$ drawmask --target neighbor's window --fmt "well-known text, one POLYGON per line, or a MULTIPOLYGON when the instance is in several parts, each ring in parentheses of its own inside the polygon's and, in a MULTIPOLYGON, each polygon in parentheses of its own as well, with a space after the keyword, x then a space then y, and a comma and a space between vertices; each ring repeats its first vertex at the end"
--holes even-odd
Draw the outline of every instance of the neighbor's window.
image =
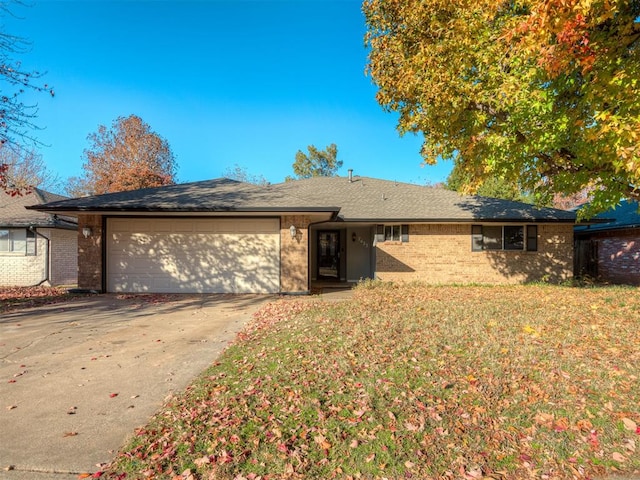
POLYGON ((376 242, 408 242, 409 240, 408 227, 407 223, 402 225, 376 225, 376 242))
POLYGON ((493 250, 537 251, 537 226, 533 225, 525 226, 500 226, 472 225, 472 251, 493 250))
POLYGON ((36 241, 34 232, 28 229, 2 229, 0 232, 0 253, 21 253, 25 255, 36 255, 35 248, 36 241))

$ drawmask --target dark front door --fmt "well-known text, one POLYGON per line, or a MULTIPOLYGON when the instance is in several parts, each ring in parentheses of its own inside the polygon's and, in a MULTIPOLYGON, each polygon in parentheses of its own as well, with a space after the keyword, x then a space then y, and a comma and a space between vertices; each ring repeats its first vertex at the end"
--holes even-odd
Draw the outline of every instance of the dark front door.
POLYGON ((340 250, 339 241, 340 236, 338 231, 318 231, 318 279, 339 279, 340 250))

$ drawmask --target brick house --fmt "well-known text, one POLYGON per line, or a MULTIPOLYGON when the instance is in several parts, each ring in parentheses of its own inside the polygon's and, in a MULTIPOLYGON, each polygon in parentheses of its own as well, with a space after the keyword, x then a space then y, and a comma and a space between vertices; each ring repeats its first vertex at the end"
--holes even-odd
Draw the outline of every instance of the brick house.
POLYGON ((623 201, 615 209, 609 210, 598 215, 593 219, 594 224, 575 226, 575 265, 574 270, 576 276, 587 276, 607 283, 640 285, 640 216, 638 203, 634 201, 623 201))
POLYGON ((0 286, 30 286, 43 284, 50 285, 75 285, 77 281, 77 221, 72 217, 52 214, 26 209, 26 206, 39 205, 67 198, 34 188, 33 191, 24 195, 12 196, 0 190, 0 286))
POLYGON ((574 213, 555 209, 538 209, 524 203, 460 195, 452 191, 351 175, 347 177, 320 177, 262 186, 222 179, 52 202, 34 208, 45 212, 77 216, 79 225, 79 287, 111 292, 231 292, 304 293, 319 285, 340 284, 373 278, 390 281, 517 283, 537 280, 560 281, 572 278, 574 213))

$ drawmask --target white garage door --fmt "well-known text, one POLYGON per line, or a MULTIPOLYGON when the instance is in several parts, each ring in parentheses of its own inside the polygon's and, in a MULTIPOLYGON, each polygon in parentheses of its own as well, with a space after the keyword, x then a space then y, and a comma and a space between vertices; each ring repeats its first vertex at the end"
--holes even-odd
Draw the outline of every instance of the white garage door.
POLYGON ((151 219, 109 218, 107 222, 107 291, 112 292, 195 293, 275 293, 279 292, 280 248, 279 220, 271 218, 231 219, 185 219, 155 218, 151 219))

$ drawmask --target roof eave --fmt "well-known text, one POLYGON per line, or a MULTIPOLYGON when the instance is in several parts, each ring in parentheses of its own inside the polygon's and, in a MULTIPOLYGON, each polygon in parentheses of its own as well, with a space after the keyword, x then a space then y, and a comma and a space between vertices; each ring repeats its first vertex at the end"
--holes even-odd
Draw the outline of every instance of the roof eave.
POLYGON ((341 217, 337 220, 344 222, 365 223, 521 223, 562 223, 575 224, 577 220, 573 219, 526 218, 519 217, 517 218, 474 218, 470 219, 460 218, 347 218, 341 217))
POLYGON ((340 207, 248 207, 244 208, 240 207, 218 208, 195 208, 191 207, 177 208, 151 207, 72 207, 72 208, 61 206, 48 207, 45 205, 40 206, 31 206, 26 208, 43 212, 54 214, 76 215, 81 214, 97 214, 101 215, 110 214, 144 213, 173 214, 177 214, 192 213, 196 214, 237 213, 258 213, 262 214, 267 213, 275 214, 284 213, 309 213, 313 214, 324 213, 335 215, 340 211, 340 207))

